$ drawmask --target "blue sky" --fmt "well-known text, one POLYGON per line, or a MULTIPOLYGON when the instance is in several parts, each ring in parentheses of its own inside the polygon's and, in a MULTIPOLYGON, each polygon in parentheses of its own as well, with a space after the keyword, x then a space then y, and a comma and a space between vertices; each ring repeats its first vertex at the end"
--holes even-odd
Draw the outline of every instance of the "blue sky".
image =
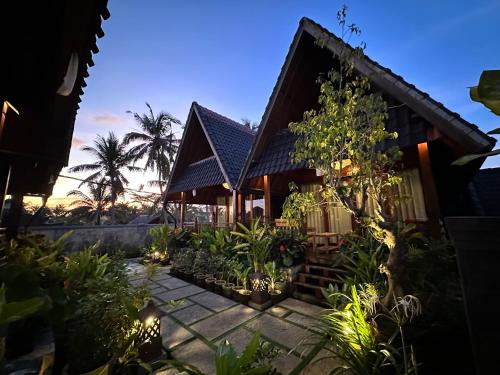
MULTIPOLYGON (((70 165, 88 161, 88 157, 79 150, 79 145, 91 142, 97 134, 104 134, 111 130, 121 136, 135 125, 125 110, 144 111, 147 100, 155 111, 166 110, 185 122, 192 100, 236 120, 246 117, 256 122, 260 120, 301 17, 307 16, 332 31, 337 32, 336 12, 344 2, 336 1, 224 1, 109 0, 111 18, 102 25, 106 35, 98 41, 100 53, 93 57, 96 65, 92 67, 76 122, 70 165)), ((467 87, 476 84, 483 69, 500 69, 500 0, 489 1, 443 0, 370 1, 347 1, 350 20, 362 28, 361 39, 367 43, 366 53, 372 58, 395 72, 485 131, 500 126, 500 120, 479 104, 470 101, 467 87)), ((54 198, 61 197, 76 184, 60 178, 54 192, 54 198)), ((130 175, 131 187, 135 188, 150 176, 139 174, 130 175)), ((500 166, 500 156, 487 161, 486 166, 500 166)))

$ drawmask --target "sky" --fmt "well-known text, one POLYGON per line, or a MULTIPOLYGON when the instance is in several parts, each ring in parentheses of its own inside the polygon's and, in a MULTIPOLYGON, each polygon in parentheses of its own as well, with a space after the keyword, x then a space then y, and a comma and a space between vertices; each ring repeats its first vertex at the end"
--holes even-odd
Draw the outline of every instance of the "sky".
MULTIPOLYGON (((372 1, 256 0, 249 1, 201 0, 109 0, 110 19, 102 23, 106 36, 98 41, 99 53, 93 57, 95 64, 90 73, 76 120, 69 166, 92 161, 79 147, 92 143, 97 134, 104 135, 111 131, 120 136, 137 127, 127 111, 146 112, 145 102, 149 102, 156 112, 164 109, 185 123, 192 100, 237 121, 246 118, 259 123, 300 20, 304 15, 337 33, 336 12, 345 2, 349 9, 349 21, 357 24, 362 30, 361 40, 367 43, 366 53, 374 60, 387 67, 485 131, 500 127, 500 120, 481 105, 469 100, 468 87, 476 85, 482 70, 500 68, 500 0, 439 0, 372 1)), ((67 191, 78 187, 78 182, 59 177, 48 205, 64 202, 67 191)), ((132 189, 154 177, 140 172, 127 175, 132 189)), ((500 166, 500 156, 487 159, 484 167, 500 166)), ((183 130, 178 126, 175 131, 180 139, 183 130)), ((61 174, 69 174, 64 168, 61 174)), ((156 189, 145 187, 149 192, 156 189)))

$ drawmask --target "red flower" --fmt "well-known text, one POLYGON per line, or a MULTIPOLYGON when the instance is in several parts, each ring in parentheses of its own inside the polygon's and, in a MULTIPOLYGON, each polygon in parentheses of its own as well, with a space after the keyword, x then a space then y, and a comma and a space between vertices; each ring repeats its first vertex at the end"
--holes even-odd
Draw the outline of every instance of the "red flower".
POLYGON ((338 244, 340 248, 342 246, 343 246, 345 242, 344 239, 341 239, 338 244))
POLYGON ((280 252, 283 253, 284 253, 286 249, 284 245, 282 244, 280 244, 279 249, 280 252))
POLYGON ((69 280, 65 280, 64 283, 64 289, 68 289, 70 285, 70 284, 69 280))

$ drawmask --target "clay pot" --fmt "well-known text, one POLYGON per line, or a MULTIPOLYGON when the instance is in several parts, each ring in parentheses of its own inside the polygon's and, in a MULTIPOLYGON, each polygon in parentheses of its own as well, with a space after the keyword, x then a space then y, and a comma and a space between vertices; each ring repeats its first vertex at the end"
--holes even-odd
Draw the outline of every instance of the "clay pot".
POLYGON ((204 287, 205 285, 205 283, 206 275, 202 273, 196 273, 194 276, 194 278, 195 284, 201 287, 204 287))
POLYGON ((222 286, 226 284, 226 281, 224 280, 216 280, 215 283, 214 288, 214 292, 218 294, 222 294, 223 292, 222 286))
POLYGON ((214 291, 214 286, 216 279, 213 277, 209 277, 205 279, 206 290, 207 288, 210 291, 214 291))
POLYGON ((251 291, 249 290, 240 289, 238 293, 234 293, 234 297, 237 302, 247 305, 250 300, 251 296, 251 291))
POLYGON ((226 285, 225 283, 222 288, 223 290, 223 295, 228 298, 232 298, 233 293, 233 289, 234 285, 233 283, 227 283, 226 281, 226 285))
POLYGON ((276 305, 277 304, 282 301, 283 297, 283 295, 281 291, 279 290, 271 290, 273 291, 269 291, 269 293, 272 303, 276 305))

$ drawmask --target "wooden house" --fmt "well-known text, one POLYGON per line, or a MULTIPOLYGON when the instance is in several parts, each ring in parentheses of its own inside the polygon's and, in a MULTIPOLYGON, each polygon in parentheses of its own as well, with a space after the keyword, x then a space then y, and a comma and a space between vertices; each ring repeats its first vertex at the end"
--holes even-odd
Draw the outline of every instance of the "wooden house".
MULTIPOLYGON (((260 215, 269 223, 281 216, 283 203, 289 192, 289 183, 293 181, 304 191, 317 191, 322 183, 322 177, 303 163, 293 164, 290 155, 294 150, 295 137, 288 129, 289 122, 302 121, 304 111, 318 107, 319 90, 318 77, 326 75, 338 62, 336 55, 344 44, 340 39, 310 19, 303 18, 295 35, 255 137, 250 130, 239 130, 247 134, 244 147, 240 147, 241 139, 237 136, 226 138, 224 148, 238 150, 222 158, 217 157, 217 147, 209 141, 203 148, 192 138, 203 129, 206 137, 210 136, 195 104, 191 110, 183 141, 167 196, 167 201, 173 197, 182 202, 216 204, 226 208, 226 221, 249 221, 260 215), (178 180, 202 180, 201 173, 212 179, 211 188, 203 191, 195 184, 182 185, 178 180), (223 167, 232 161, 231 174, 223 173, 223 167), (241 169, 237 181, 233 178, 239 165, 241 169), (222 186, 226 182, 232 194, 222 186), (203 163, 208 166, 202 168, 196 163, 203 163), (196 197, 190 192, 196 187, 196 197), (317 40, 323 41, 321 48, 317 40), (248 146, 247 155, 242 156, 248 146)), ((465 213, 466 186, 482 161, 458 168, 451 166, 451 162, 464 154, 486 152, 493 148, 495 141, 473 125, 391 71, 365 56, 353 60, 357 73, 368 77, 375 92, 380 93, 388 104, 389 117, 386 129, 398 132, 397 144, 403 152, 402 171, 403 181, 399 187, 402 196, 408 196, 399 207, 399 217, 405 221, 416 223, 424 232, 437 233, 440 229, 440 222, 443 216, 465 213)), ((352 218, 341 206, 332 206, 326 211, 307 215, 307 226, 312 227, 318 232, 346 233, 352 230, 352 218)))

